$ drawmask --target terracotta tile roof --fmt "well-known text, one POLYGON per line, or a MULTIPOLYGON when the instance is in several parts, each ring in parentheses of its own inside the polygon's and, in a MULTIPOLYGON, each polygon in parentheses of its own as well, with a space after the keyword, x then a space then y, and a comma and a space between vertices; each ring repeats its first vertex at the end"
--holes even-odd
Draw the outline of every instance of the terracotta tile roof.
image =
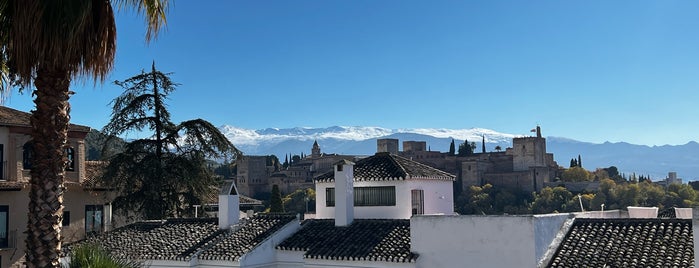
POLYGON ((398 219, 384 220, 368 219, 354 220, 350 226, 344 227, 336 227, 333 219, 325 219, 321 220, 309 220, 305 221, 301 230, 278 245, 276 249, 299 251, 305 251, 304 258, 357 261, 415 262, 418 256, 410 251, 410 220, 398 219))
MULTIPOLYGON (((455 176, 446 172, 400 156, 387 153, 377 153, 374 155, 360 160, 355 163, 353 173, 356 181, 396 180, 417 179, 454 180, 455 176)), ((334 173, 332 171, 315 177, 315 182, 330 182, 334 181, 334 173)))
MULTIPOLYGON (((17 110, 4 106, 0 106, 0 125, 7 126, 13 126, 30 127, 30 118, 31 114, 29 113, 17 110)), ((69 129, 71 131, 88 132, 90 131, 90 127, 79 125, 74 124, 70 124, 69 129)))
POLYGON ((205 260, 219 260, 238 261, 241 257, 285 225, 295 219, 295 215, 287 214, 270 214, 266 215, 258 215, 248 220, 241 228, 231 232, 222 233, 211 239, 214 243, 200 254, 199 258, 205 260))
POLYGON ((103 184, 101 178, 108 163, 107 161, 85 161, 85 177, 82 183, 84 189, 89 190, 110 190, 111 188, 103 184))
MULTIPOLYGON (((110 232, 100 234, 77 243, 96 242, 102 246, 116 258, 136 260, 167 260, 186 261, 201 253, 208 259, 237 259, 254 248, 265 239, 284 225, 296 218, 292 215, 285 214, 283 215, 258 215, 246 221, 242 221, 239 228, 231 230, 227 229, 223 230, 218 228, 218 218, 180 219, 170 219, 166 221, 150 221, 134 223, 114 230, 110 232)), ((67 245, 69 251, 72 245, 67 245)))
POLYGON ((694 267, 694 252, 691 220, 683 219, 576 219, 567 235, 558 248, 548 267, 694 267))

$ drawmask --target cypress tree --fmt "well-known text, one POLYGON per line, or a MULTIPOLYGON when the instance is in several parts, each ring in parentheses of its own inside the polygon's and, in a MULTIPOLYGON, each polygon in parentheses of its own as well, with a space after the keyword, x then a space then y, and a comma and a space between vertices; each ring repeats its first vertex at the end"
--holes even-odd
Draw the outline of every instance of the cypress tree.
POLYGON ((582 167, 582 164, 581 157, 582 156, 578 155, 578 159, 577 164, 578 167, 582 167))
POLYGON ((453 156, 455 155, 456 151, 455 147, 455 143, 454 139, 452 139, 449 150, 448 155, 453 156))
POLYGON ((281 194, 279 190, 278 185, 274 184, 276 185, 273 185, 270 200, 270 213, 280 213, 284 212, 284 207, 283 207, 281 194))

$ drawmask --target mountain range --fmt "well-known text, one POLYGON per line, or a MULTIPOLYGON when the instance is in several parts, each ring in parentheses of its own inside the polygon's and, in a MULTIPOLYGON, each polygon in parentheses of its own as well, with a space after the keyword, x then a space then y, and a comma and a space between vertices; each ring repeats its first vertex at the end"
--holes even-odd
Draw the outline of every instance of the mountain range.
MULTIPOLYGON (((501 133, 493 130, 480 128, 464 129, 390 129, 378 127, 367 127, 357 126, 353 127, 335 126, 324 128, 299 127, 282 129, 272 128, 253 130, 224 125, 218 129, 247 155, 276 155, 283 162, 286 155, 309 154, 314 141, 318 142, 323 153, 333 153, 351 155, 370 155, 376 152, 376 140, 382 138, 397 138, 400 145, 404 141, 426 141, 429 150, 447 152, 453 138, 457 145, 465 140, 477 143, 476 151, 481 152, 481 140, 485 137, 486 151, 493 151, 497 145, 503 148, 511 147, 512 138, 524 135, 501 133)), ((651 146, 630 144, 625 142, 607 142, 599 144, 579 141, 566 138, 548 136, 547 141, 547 151, 554 154, 554 158, 560 166, 568 167, 571 159, 581 156, 583 167, 590 170, 612 166, 616 166, 620 171, 628 176, 632 174, 648 176, 657 181, 665 178, 670 171, 677 172, 678 177, 683 178, 685 182, 699 179, 699 143, 692 141, 682 145, 651 146)))

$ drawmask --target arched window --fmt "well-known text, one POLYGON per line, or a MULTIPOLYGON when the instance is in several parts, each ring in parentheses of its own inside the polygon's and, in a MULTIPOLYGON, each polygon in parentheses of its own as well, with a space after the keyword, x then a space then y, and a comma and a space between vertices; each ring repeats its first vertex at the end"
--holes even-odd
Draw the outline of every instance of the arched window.
POLYGON ((67 147, 65 153, 67 160, 66 167, 66 171, 74 171, 75 169, 75 160, 74 162, 75 156, 75 152, 74 148, 70 147, 67 147))
POLYGON ((28 170, 32 168, 32 164, 34 152, 33 143, 31 140, 23 145, 23 169, 24 169, 28 170))

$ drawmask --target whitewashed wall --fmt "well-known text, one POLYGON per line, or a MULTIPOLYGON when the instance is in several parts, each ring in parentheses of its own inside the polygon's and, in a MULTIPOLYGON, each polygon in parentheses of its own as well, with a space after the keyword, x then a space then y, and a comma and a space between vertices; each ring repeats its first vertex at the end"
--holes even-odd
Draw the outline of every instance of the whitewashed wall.
POLYGON ((548 246, 551 242, 553 236, 570 214, 560 214, 539 218, 532 216, 416 216, 411 219, 411 250, 419 255, 416 267, 462 267, 467 262, 470 267, 536 267, 541 256, 536 255, 546 251, 541 247, 548 246))
MULTIPOLYGON (((425 214, 445 214, 452 215, 454 202, 452 181, 439 180, 394 180, 390 181, 364 181, 354 182, 354 187, 396 186, 396 206, 354 207, 354 217, 357 219, 408 219, 412 216, 411 201, 411 190, 416 189, 422 189, 424 192, 424 204, 425 214)), ((327 183, 316 183, 316 218, 321 219, 327 219, 334 218, 334 207, 326 207, 326 188, 330 187, 334 187, 334 183, 327 183)))
POLYGON ((298 231, 301 227, 298 219, 297 219, 290 222, 266 239, 258 246, 243 256, 240 261, 240 265, 243 267, 258 267, 271 265, 275 263, 277 250, 274 248, 279 244, 298 231))
MULTIPOLYGON (((384 262, 378 261, 343 261, 335 260, 313 259, 306 259, 305 268, 328 268, 332 267, 357 268, 409 268, 420 267, 413 263, 384 262)), ((450 266, 453 267, 462 267, 460 266, 450 266)), ((430 267, 436 267, 435 265, 430 267)))

